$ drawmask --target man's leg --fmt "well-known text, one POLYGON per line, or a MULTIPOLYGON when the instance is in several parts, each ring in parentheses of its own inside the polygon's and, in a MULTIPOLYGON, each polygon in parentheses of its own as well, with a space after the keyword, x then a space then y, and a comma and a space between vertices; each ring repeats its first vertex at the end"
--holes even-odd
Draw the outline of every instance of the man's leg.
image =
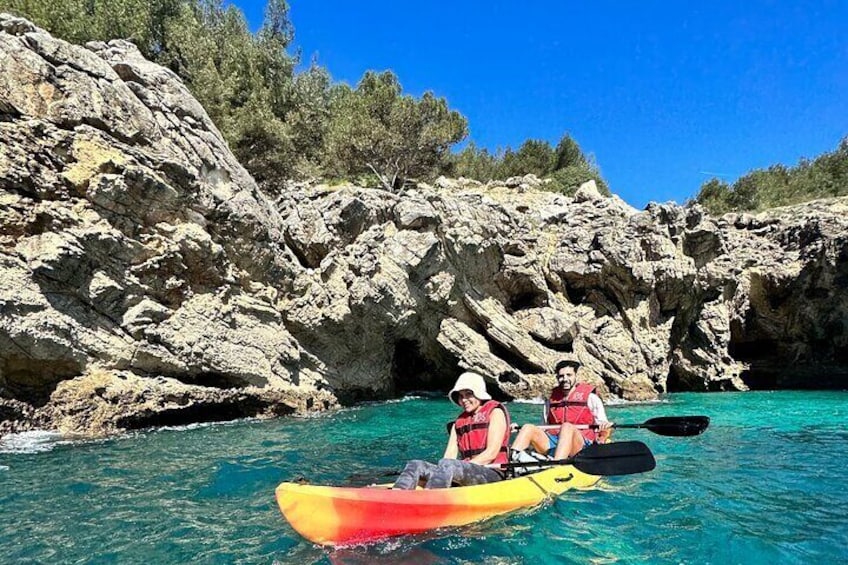
POLYGON ((538 453, 546 454, 550 448, 549 438, 542 429, 532 424, 525 424, 520 430, 515 440, 512 444, 512 449, 519 451, 526 450, 531 444, 538 453))
POLYGON ((584 440, 582 435, 578 429, 573 425, 567 422, 562 424, 559 434, 559 441, 554 454, 554 459, 560 460, 577 454, 584 447, 584 440))

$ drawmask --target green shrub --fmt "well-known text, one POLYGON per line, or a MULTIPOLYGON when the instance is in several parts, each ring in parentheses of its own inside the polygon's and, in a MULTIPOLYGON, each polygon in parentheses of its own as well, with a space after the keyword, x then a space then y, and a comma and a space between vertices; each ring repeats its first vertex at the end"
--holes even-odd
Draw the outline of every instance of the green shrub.
POLYGON ((565 134, 554 149, 547 141, 537 140, 526 140, 516 152, 509 148, 492 156, 486 149, 478 149, 473 142, 452 157, 447 168, 442 172, 454 176, 462 176, 485 182, 495 179, 504 180, 509 177, 520 176, 531 173, 541 178, 549 178, 549 182, 545 183, 544 189, 573 196, 579 186, 589 180, 595 180, 600 193, 609 197, 611 193, 595 162, 585 155, 577 143, 569 134, 565 134))
POLYGON ((803 159, 794 167, 775 165, 765 169, 754 170, 739 178, 731 185, 717 179, 711 179, 702 185, 695 200, 713 214, 720 214, 732 211, 757 211, 779 206, 789 205, 820 198, 848 195, 848 136, 840 142, 836 150, 824 154, 812 160, 803 159))
POLYGON ((573 196, 579 187, 584 183, 590 180, 595 180, 599 192, 603 195, 610 196, 611 194, 607 185, 597 168, 587 163, 583 164, 571 165, 555 171, 550 175, 551 181, 544 187, 548 190, 564 194, 569 196, 573 196))
POLYGON ((461 152, 447 156, 446 165, 442 172, 450 177, 462 177, 487 182, 497 178, 499 156, 490 154, 486 149, 478 149, 472 140, 461 152))
POLYGON ((533 174, 539 177, 547 176, 554 170, 556 163, 556 154, 550 144, 546 141, 530 139, 524 142, 515 153, 508 148, 502 157, 497 172, 500 179, 529 174, 533 174))

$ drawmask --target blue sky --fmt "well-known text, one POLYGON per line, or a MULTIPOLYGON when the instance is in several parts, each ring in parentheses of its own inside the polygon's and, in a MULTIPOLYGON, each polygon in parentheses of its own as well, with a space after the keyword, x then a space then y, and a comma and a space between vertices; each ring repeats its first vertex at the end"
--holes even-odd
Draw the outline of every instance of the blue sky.
MULTIPOLYGON (((335 79, 354 85, 366 70, 393 70, 406 91, 417 96, 430 89, 469 119, 470 139, 491 150, 508 146, 516 148, 528 138, 549 140, 553 145, 568 131, 587 153, 593 154, 613 192, 640 209, 649 201, 683 201, 694 196, 702 183, 715 175, 731 182, 749 170, 777 163, 795 165, 801 157, 813 157, 836 148, 840 139, 848 134, 848 2, 819 0, 678 2, 643 0, 639 2, 584 1, 445 1, 413 2, 377 0, 343 1, 290 0, 290 15, 295 31, 295 44, 307 62, 314 54, 335 79)), ((265 0, 236 0, 254 29, 261 23, 265 0)))

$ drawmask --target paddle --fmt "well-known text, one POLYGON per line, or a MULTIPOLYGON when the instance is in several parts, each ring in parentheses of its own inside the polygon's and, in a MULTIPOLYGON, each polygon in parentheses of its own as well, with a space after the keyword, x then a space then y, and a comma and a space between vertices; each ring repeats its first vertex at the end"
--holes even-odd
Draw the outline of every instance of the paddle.
MULTIPOLYGON (((696 436, 704 432, 708 427, 710 420, 708 416, 668 416, 664 417, 656 417, 639 424, 613 424, 613 428, 617 429, 628 428, 642 428, 647 429, 658 435, 680 437, 696 436)), ((559 429, 560 425, 545 425, 540 427, 547 430, 552 429, 559 429)), ((598 429, 599 425, 593 425, 589 426, 576 426, 579 428, 587 428, 598 429)))
MULTIPOLYGON (((560 465, 572 465, 579 470, 587 474, 598 476, 612 476, 634 474, 653 470, 656 465, 653 455, 648 447, 644 443, 637 441, 629 441, 604 444, 593 444, 586 447, 573 457, 559 460, 543 460, 528 462, 513 462, 501 464, 491 464, 486 467, 507 471, 522 468, 537 470, 560 465)), ((364 482, 370 484, 374 483, 376 477, 383 478, 400 475, 399 471, 389 470, 381 473, 361 474, 357 473, 348 477, 348 484, 354 484, 364 482)))
POLYGON ((529 462, 514 462, 487 466, 503 470, 510 470, 522 468, 543 468, 560 465, 571 465, 582 472, 590 475, 603 476, 610 476, 634 474, 653 470, 656 465, 653 455, 648 447, 644 443, 637 441, 629 441, 604 444, 591 444, 572 457, 559 460, 544 460, 529 462))

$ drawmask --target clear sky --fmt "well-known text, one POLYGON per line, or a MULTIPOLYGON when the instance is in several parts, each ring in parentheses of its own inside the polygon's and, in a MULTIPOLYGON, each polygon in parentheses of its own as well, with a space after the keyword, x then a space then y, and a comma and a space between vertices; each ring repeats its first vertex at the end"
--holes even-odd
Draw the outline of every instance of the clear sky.
MULTIPOLYGON (((594 0, 507 1, 289 0, 295 43, 307 63, 313 55, 338 80, 355 85, 365 70, 393 70, 407 93, 418 95, 430 89, 469 119, 470 139, 485 148, 517 147, 529 137, 555 143, 568 131, 587 153, 593 154, 613 192, 640 209, 649 201, 683 201, 694 196, 703 182, 716 175, 730 183, 749 170, 779 163, 789 165, 834 149, 848 132, 848 0, 777 1, 745 0, 698 2, 641 0, 637 2, 594 0)), ((235 0, 255 30, 261 22, 266 0, 235 0)))

